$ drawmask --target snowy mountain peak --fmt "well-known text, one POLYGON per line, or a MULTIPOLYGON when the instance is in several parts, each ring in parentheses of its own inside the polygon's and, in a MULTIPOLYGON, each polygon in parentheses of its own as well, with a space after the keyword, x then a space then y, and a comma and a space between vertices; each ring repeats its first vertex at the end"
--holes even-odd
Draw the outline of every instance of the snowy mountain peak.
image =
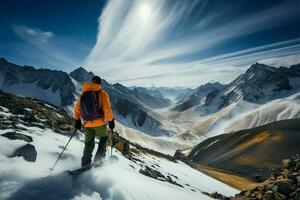
POLYGON ((298 75, 300 75, 300 63, 298 64, 292 65, 289 67, 290 71, 294 72, 298 75))
POLYGON ((8 64, 9 63, 5 58, 1 57, 0 60, 0 64, 4 63, 2 64, 8 64))
POLYGON ((81 83, 83 83, 91 79, 94 75, 92 72, 89 72, 85 69, 82 67, 80 67, 76 69, 70 73, 70 76, 78 82, 81 83))
POLYGON ((254 70, 261 71, 263 70, 270 71, 274 72, 276 68, 274 67, 269 66, 264 64, 258 63, 256 63, 252 65, 247 69, 246 74, 248 70, 249 71, 253 71, 254 70))
POLYGON ((73 95, 75 88, 70 78, 67 73, 61 71, 46 69, 36 69, 31 66, 20 66, 9 62, 4 59, 1 59, 0 64, 0 89, 4 91, 24 96, 32 97, 38 99, 46 101, 59 107, 63 107, 71 104, 75 100, 73 95))
POLYGON ((289 67, 291 68, 283 67, 277 68, 259 63, 255 63, 249 67, 244 74, 241 75, 237 78, 227 85, 222 85, 218 83, 211 84, 206 84, 201 86, 190 93, 184 98, 179 101, 174 109, 178 111, 182 111, 194 107, 198 108, 193 110, 200 113, 198 114, 205 115, 215 112, 233 103, 243 100, 250 102, 262 104, 272 100, 288 96, 299 92, 300 88, 300 64, 289 67))

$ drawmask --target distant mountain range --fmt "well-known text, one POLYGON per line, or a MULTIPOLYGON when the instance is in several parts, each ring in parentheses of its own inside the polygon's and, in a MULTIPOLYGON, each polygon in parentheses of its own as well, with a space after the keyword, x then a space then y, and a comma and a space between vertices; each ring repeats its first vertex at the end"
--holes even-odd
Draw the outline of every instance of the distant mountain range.
POLYGON ((193 90, 189 88, 177 87, 146 87, 148 88, 142 87, 128 87, 133 90, 137 90, 142 92, 150 94, 151 96, 155 96, 169 99, 170 100, 173 102, 176 102, 180 100, 189 92, 193 91, 193 90))
POLYGON ((189 93, 181 100, 177 102, 173 109, 177 111, 183 111, 191 108, 200 115, 204 116, 218 111, 227 106, 242 100, 253 103, 262 104, 272 100, 292 95, 300 91, 300 64, 295 65, 288 67, 290 68, 284 67, 277 68, 262 64, 256 63, 251 66, 246 72, 238 77, 230 83, 226 85, 223 85, 219 83, 209 83, 201 86, 189 93))
MULTIPOLYGON (((189 134, 193 132, 198 135, 211 131, 215 132, 214 128, 219 126, 224 120, 236 117, 236 113, 240 114, 244 112, 246 107, 255 105, 255 109, 262 105, 274 100, 288 97, 300 92, 300 64, 295 65, 288 67, 281 67, 277 68, 257 63, 249 67, 249 69, 230 83, 225 85, 218 83, 209 83, 202 85, 195 89, 184 88, 152 87, 148 88, 140 87, 127 87, 118 83, 112 85, 103 79, 103 88, 109 93, 117 121, 124 125, 141 131, 153 136, 170 135, 162 123, 160 113, 155 109, 162 108, 170 108, 169 113, 163 115, 169 116, 168 130, 174 130, 171 134, 175 135, 183 132, 176 132, 177 129, 172 127, 174 124, 179 125, 190 118, 194 125, 187 125, 192 128, 192 132, 182 134, 189 134), (209 117, 206 119, 201 119, 198 117, 209 117)), ((20 66, 9 62, 3 58, 0 58, 0 89, 7 92, 13 93, 18 95, 31 97, 45 101, 65 110, 72 114, 75 101, 81 92, 82 83, 89 81, 94 74, 86 70, 82 67, 76 69, 69 74, 65 72, 61 71, 46 69, 36 69, 30 66, 20 66)), ((264 113, 256 111, 256 114, 248 114, 247 120, 243 121, 240 126, 233 124, 231 126, 238 130, 245 128, 250 128, 274 121, 298 117, 298 112, 289 111, 293 107, 277 104, 266 109, 264 113), (271 117, 266 114, 271 113, 277 117, 271 117)), ((297 106, 297 95, 293 100, 288 100, 297 106)))

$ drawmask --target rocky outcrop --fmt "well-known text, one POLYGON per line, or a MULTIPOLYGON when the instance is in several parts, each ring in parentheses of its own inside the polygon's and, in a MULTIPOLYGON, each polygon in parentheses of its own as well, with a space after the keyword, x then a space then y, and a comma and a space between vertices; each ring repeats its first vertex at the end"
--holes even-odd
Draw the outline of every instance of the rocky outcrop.
POLYGON ((151 178, 161 180, 159 181, 163 181, 179 186, 179 187, 183 187, 183 186, 179 184, 169 176, 165 176, 159 172, 160 171, 154 169, 147 166, 146 165, 144 169, 140 169, 139 172, 140 173, 151 178))
POLYGON ((15 132, 7 132, 7 133, 0 135, 7 138, 11 140, 23 140, 27 142, 31 142, 33 141, 31 136, 30 136, 23 134, 15 132))
POLYGON ((176 150, 175 155, 174 153, 174 158, 180 160, 184 161, 185 159, 186 161, 186 156, 183 152, 182 154, 182 150, 176 150))
POLYGON ((282 168, 277 172, 272 174, 271 177, 266 180, 258 186, 250 190, 243 191, 230 199, 235 200, 248 200, 252 199, 275 200, 283 200, 287 199, 294 200, 300 200, 300 156, 296 155, 290 159, 286 159, 282 161, 282 168))
POLYGON ((13 128, 17 130, 21 130, 22 128, 18 126, 20 122, 26 126, 33 126, 38 127, 42 129, 49 128, 53 129, 57 132, 65 134, 65 131, 71 131, 73 128, 73 121, 72 117, 68 116, 66 112, 41 101, 26 97, 26 98, 3 92, 0 91, 0 105, 2 105, 10 111, 11 115, 7 121, 6 118, 7 117, 0 115, 1 124, 0 122, 0 128, 4 129, 13 128))
POLYGON ((17 149, 10 157, 22 157, 27 161, 31 162, 35 162, 37 157, 37 152, 34 146, 35 145, 27 144, 17 149))
POLYGON ((130 153, 130 148, 129 141, 119 136, 120 135, 116 132, 114 132, 112 139, 113 147, 115 148, 122 153, 125 157, 130 158, 131 154, 130 153))
POLYGON ((70 73, 70 76, 78 82, 81 83, 83 83, 91 80, 91 78, 95 75, 91 72, 87 72, 83 67, 80 67, 76 69, 70 73))
POLYGON ((223 89, 225 86, 217 82, 215 83, 208 83, 197 88, 192 92, 188 94, 182 99, 178 102, 177 102, 175 107, 172 109, 178 111, 183 111, 192 107, 199 105, 203 105, 210 104, 213 98, 217 95, 220 90, 224 90, 223 89))

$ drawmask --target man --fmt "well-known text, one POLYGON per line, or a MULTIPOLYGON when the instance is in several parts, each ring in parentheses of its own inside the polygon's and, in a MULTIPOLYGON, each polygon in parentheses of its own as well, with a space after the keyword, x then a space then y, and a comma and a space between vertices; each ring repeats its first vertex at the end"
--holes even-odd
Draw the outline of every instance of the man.
POLYGON ((92 157, 92 153, 95 145, 94 140, 96 136, 100 137, 100 141, 98 147, 94 160, 94 164, 101 164, 101 160, 105 158, 106 151, 106 147, 108 136, 105 121, 109 121, 109 128, 111 132, 115 126, 113 113, 111 109, 109 97, 107 93, 101 87, 101 78, 98 76, 94 76, 90 82, 83 84, 83 91, 76 103, 75 108, 75 128, 80 130, 82 126, 81 119, 82 119, 84 123, 85 133, 85 145, 81 162, 82 168, 91 168, 92 157))

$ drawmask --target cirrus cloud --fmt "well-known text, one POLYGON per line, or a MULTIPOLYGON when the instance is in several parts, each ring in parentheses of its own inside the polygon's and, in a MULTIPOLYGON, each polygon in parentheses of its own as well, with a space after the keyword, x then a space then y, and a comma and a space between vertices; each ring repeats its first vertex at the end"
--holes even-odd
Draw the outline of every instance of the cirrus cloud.
POLYGON ((277 2, 266 7, 261 7, 244 12, 240 11, 250 5, 246 4, 221 1, 196 0, 192 1, 149 0, 110 0, 104 8, 98 20, 99 22, 97 41, 84 63, 87 67, 112 82, 120 82, 128 86, 137 85, 186 86, 198 85, 208 81, 228 82, 244 71, 245 67, 251 63, 264 58, 279 57, 300 53, 300 43, 299 38, 283 39, 276 42, 270 40, 259 45, 253 38, 253 45, 246 46, 233 41, 238 38, 245 38, 288 25, 298 19, 297 9, 294 8, 295 1, 277 2), (228 46, 238 46, 235 51, 227 51, 228 46), (224 70, 225 66, 229 70, 224 70))

